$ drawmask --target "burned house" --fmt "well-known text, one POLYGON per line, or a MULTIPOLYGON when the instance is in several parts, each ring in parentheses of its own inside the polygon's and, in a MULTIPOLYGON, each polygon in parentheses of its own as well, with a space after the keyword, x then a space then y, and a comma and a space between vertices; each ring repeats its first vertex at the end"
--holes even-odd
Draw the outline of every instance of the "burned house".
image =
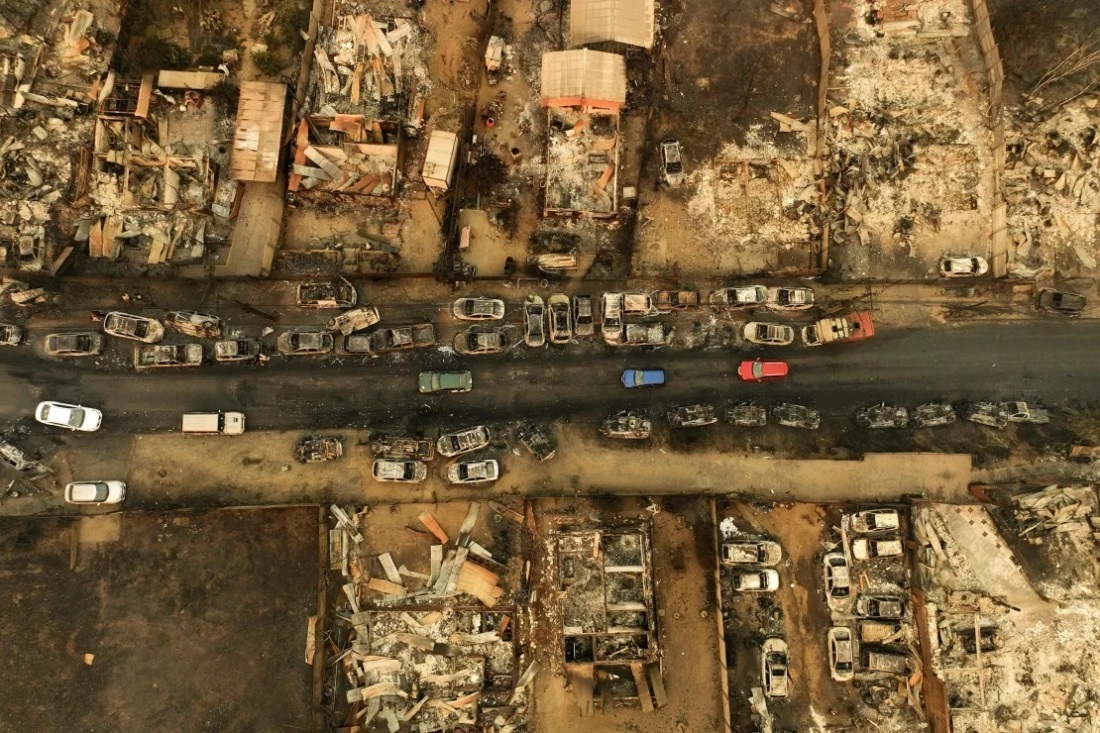
POLYGON ((78 246, 46 237, 50 227, 71 232, 71 204, 81 200, 86 191, 90 159, 84 146, 91 134, 91 115, 100 86, 98 79, 110 62, 118 32, 118 3, 75 2, 64 15, 40 3, 8 2, 0 14, 0 105, 5 113, 0 120, 0 163, 5 171, 0 190, 0 264, 25 270, 56 272, 78 246))
POLYGON ((247 83, 242 85, 239 113, 231 152, 213 142, 222 116, 208 96, 226 77, 218 71, 162 71, 143 75, 140 79, 126 79, 109 72, 99 94, 99 111, 95 124, 90 197, 95 206, 93 215, 77 239, 86 237, 91 258, 119 259, 125 246, 145 265, 180 264, 202 260, 207 251, 207 240, 214 234, 223 241, 228 240, 230 211, 237 197, 236 181, 273 180, 277 170, 283 108, 275 103, 285 98, 286 88, 280 84, 247 83))
POLYGON ((527 687, 539 667, 523 664, 517 649, 517 610, 513 600, 497 583, 512 578, 511 547, 493 544, 491 522, 479 518, 479 505, 437 505, 414 516, 418 529, 412 535, 404 519, 391 525, 377 516, 366 525, 367 508, 358 514, 333 505, 334 526, 329 533, 330 570, 341 576, 327 633, 338 649, 316 643, 319 652, 331 656, 328 662, 333 727, 355 726, 362 731, 406 732, 448 730, 471 725, 486 731, 523 731, 527 706, 527 687))
POLYGON ((541 105, 549 111, 544 215, 579 213, 600 217, 614 217, 618 207, 618 178, 621 144, 619 113, 626 100, 626 66, 623 56, 585 49, 543 53, 541 73, 541 105))
POLYGON ((642 523, 633 523, 614 528, 584 529, 563 528, 554 537, 554 546, 562 624, 560 655, 582 710, 596 705, 607 711, 620 702, 629 705, 639 704, 645 712, 653 709, 652 696, 663 698, 655 609, 649 525, 642 523))

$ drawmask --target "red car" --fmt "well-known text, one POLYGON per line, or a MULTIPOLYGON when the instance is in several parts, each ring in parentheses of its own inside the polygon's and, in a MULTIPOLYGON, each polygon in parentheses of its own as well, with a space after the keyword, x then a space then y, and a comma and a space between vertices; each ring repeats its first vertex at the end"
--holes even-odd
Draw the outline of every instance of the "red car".
POLYGON ((786 377, 789 371, 788 364, 783 361, 765 361, 759 359, 750 361, 742 361, 737 372, 742 380, 756 382, 771 380, 782 379, 786 377))

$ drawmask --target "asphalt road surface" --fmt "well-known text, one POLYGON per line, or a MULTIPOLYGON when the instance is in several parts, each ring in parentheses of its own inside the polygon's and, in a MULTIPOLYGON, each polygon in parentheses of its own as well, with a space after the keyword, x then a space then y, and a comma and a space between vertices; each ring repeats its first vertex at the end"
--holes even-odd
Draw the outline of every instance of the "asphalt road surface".
POLYGON ((201 367, 138 372, 99 368, 79 360, 46 360, 27 347, 0 348, 0 426, 27 426, 37 433, 58 431, 32 422, 34 404, 45 399, 99 407, 105 414, 102 433, 138 433, 178 429, 180 414, 189 411, 240 410, 246 413, 249 429, 396 428, 460 427, 479 422, 498 422, 529 418, 551 421, 593 421, 624 408, 662 410, 674 404, 754 400, 762 404, 789 400, 814 407, 829 416, 850 416, 857 408, 884 401, 911 406, 933 400, 1023 399, 1050 406, 1069 401, 1100 401, 1100 322, 1032 321, 882 332, 869 342, 810 348, 795 346, 751 353, 727 350, 635 350, 588 346, 541 349, 536 354, 522 347, 500 356, 464 358, 435 349, 372 360, 278 356, 262 366, 207 364, 201 367), (475 388, 470 394, 419 395, 415 387, 421 369, 461 369, 473 371, 475 388), (781 383, 745 384, 736 377, 737 363, 753 356, 787 359, 792 375, 781 383), (626 367, 663 367, 668 374, 665 387, 626 390, 618 379, 626 367))

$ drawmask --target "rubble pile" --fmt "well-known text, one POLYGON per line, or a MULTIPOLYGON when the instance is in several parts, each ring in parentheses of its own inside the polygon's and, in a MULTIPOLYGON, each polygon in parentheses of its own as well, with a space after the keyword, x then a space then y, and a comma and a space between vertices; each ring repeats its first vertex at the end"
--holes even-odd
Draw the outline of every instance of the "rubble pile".
MULTIPOLYGON (((803 155, 786 154, 762 137, 763 125, 754 125, 744 146, 733 144, 727 145, 709 166, 701 167, 690 175, 695 192, 687 204, 692 221, 708 229, 709 236, 702 239, 700 245, 739 250, 751 246, 767 245, 784 249, 803 248, 821 234, 818 222, 819 202, 812 149, 803 155)), ((804 147, 812 148, 812 138, 806 135, 812 124, 776 115, 799 137, 804 147)))
POLYGON ((1015 272, 1030 276, 1053 269, 1057 257, 1060 270, 1074 261, 1085 276, 1096 268, 1099 242, 1095 222, 1100 211, 1100 176, 1096 173, 1100 158, 1100 112, 1096 99, 1082 99, 1071 103, 1041 123, 1008 116, 1006 120, 1006 165, 1004 180, 1010 238, 1015 272))
MULTIPOLYGON (((392 553, 368 554, 370 525, 362 519, 368 512, 350 513, 335 504, 330 509, 336 525, 329 532, 330 568, 343 576, 329 632, 332 657, 326 665, 334 674, 328 687, 337 711, 347 710, 343 725, 364 731, 443 731, 465 726, 502 733, 526 731, 527 689, 539 667, 532 661, 520 675, 521 658, 516 651, 517 621, 514 607, 500 603, 506 594, 498 584, 500 576, 486 565, 501 565, 492 552, 470 537, 478 523, 480 504, 473 503, 453 540, 428 511, 418 514, 419 534, 433 540, 423 568, 412 569, 396 563, 392 553)), ((522 516, 502 509, 496 520, 522 516)))
POLYGON ((617 210, 619 151, 621 143, 617 116, 585 113, 562 108, 554 108, 549 113, 546 176, 546 207, 547 213, 577 211, 599 214, 614 214, 617 210))
POLYGON ((336 2, 333 26, 324 28, 316 48, 310 86, 310 100, 306 106, 321 115, 331 117, 337 114, 365 114, 368 118, 403 121, 409 133, 414 137, 423 123, 425 99, 431 87, 422 58, 423 47, 422 32, 415 19, 398 17, 373 18, 367 4, 351 0, 336 2))
MULTIPOLYGON (((1100 712, 1100 658, 1095 651, 1095 640, 1100 630, 1100 601, 1095 595, 1054 604, 1041 600, 1017 566, 1013 552, 995 535, 984 508, 928 505, 914 511, 914 536, 918 544, 918 575, 926 600, 928 644, 934 673, 943 682, 953 729, 982 733, 1060 730, 1093 731, 1100 712), (962 511, 963 521, 951 520, 962 511)), ((1087 504, 1095 507, 1095 496, 1085 502, 1087 489, 1052 487, 1016 498, 1024 526, 1063 526, 1087 504), (1044 517, 1038 525, 1028 524, 1028 518, 1044 517)))
POLYGON ((856 3, 853 23, 843 37, 844 64, 833 73, 844 103, 830 105, 825 133, 829 157, 825 160, 831 243, 852 245, 852 252, 846 268, 851 276, 864 277, 872 274, 865 252, 868 245, 886 250, 891 243, 925 270, 946 252, 987 255, 989 246, 985 233, 990 213, 988 133, 981 110, 965 82, 977 62, 972 49, 954 38, 967 36, 968 13, 962 2, 910 4, 871 2, 856 3))
POLYGON ((78 0, 60 16, 45 39, 24 33, 0 40, 0 69, 4 78, 0 88, 0 105, 6 113, 0 123, 0 190, 4 195, 0 204, 0 264, 15 266, 26 271, 56 271, 72 252, 72 246, 59 252, 45 236, 50 225, 66 228, 66 207, 79 199, 87 182, 89 159, 82 147, 92 134, 93 118, 88 114, 98 95, 100 74, 108 67, 118 32, 118 2, 94 3, 78 0))

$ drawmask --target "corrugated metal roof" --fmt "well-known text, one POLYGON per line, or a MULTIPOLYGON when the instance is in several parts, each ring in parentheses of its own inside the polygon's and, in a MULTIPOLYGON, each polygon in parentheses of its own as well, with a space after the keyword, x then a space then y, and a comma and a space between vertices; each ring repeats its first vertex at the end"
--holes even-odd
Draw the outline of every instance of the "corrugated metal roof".
POLYGON ((570 0, 570 46, 575 47, 597 42, 614 41, 648 49, 652 47, 654 40, 654 0, 570 0))
POLYGON ((583 49, 543 53, 542 61, 541 84, 541 97, 543 106, 594 106, 618 108, 626 101, 626 77, 625 60, 621 55, 583 49))
POLYGON ((273 182, 277 179, 281 145, 283 119, 287 89, 286 84, 263 82, 243 82, 240 86, 240 94, 230 162, 230 175, 233 180, 273 182))

